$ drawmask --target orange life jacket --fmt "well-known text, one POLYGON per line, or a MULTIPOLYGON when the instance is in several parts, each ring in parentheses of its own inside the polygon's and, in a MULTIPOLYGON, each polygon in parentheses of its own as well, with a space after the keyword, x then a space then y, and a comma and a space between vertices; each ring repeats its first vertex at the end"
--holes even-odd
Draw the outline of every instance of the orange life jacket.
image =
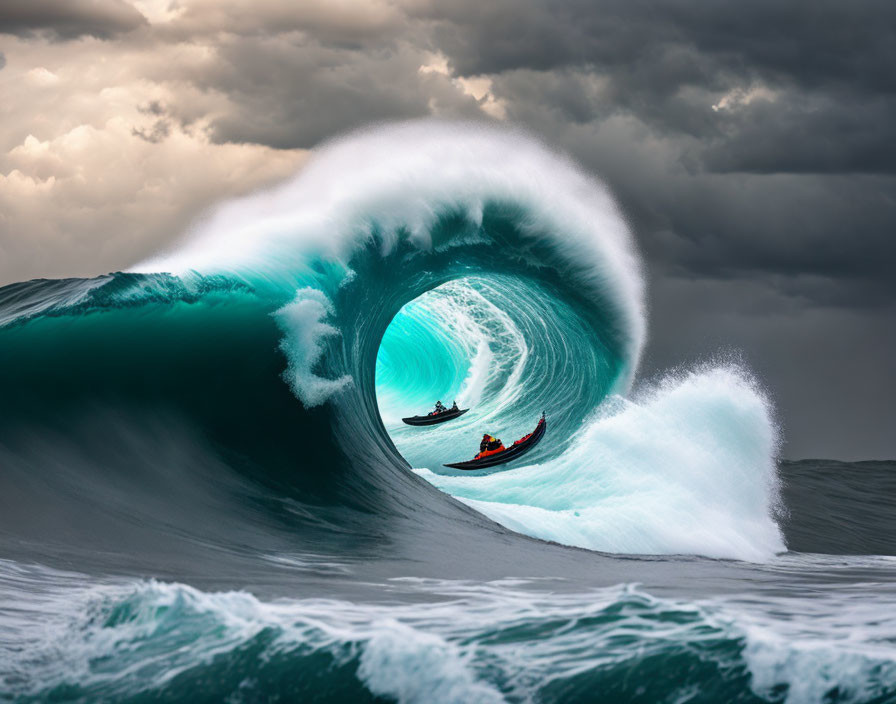
POLYGON ((488 450, 478 453, 474 459, 479 459, 493 455, 497 454, 506 450, 505 445, 504 447, 503 442, 499 447, 493 450, 488 450))

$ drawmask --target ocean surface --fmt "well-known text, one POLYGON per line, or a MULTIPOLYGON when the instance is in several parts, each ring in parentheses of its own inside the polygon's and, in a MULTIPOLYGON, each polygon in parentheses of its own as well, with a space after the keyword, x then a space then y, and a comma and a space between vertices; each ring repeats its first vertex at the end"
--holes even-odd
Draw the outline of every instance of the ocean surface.
POLYGON ((625 219, 603 184, 525 134, 480 125, 422 122, 378 127, 323 145, 298 177, 272 190, 221 204, 169 250, 127 271, 89 279, 28 281, 0 288, 0 702, 125 702, 895 702, 896 687, 896 462, 783 461, 781 435, 767 391, 742 362, 708 350, 707 362, 644 381, 637 373, 648 330, 642 263, 625 219), (473 457, 484 431, 511 442, 532 431, 543 411, 549 426, 544 440, 520 462, 470 474, 442 466, 473 457), (428 428, 406 427, 400 418, 429 411, 436 398, 471 410, 455 421, 428 428))

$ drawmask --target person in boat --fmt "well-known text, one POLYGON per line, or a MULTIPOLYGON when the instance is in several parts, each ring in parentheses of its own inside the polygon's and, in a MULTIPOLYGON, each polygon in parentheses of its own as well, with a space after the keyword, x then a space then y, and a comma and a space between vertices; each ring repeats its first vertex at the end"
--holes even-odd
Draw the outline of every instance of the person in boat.
POLYGON ((487 433, 483 435, 480 445, 480 453, 473 459, 479 459, 485 456, 497 453, 506 449, 501 440, 487 433))
POLYGON ((441 402, 442 401, 438 400, 435 405, 435 409, 429 414, 430 416, 437 415, 446 411, 447 410, 441 402))
POLYGON ((451 409, 449 410, 454 411, 455 411, 459 410, 458 406, 455 400, 451 409))

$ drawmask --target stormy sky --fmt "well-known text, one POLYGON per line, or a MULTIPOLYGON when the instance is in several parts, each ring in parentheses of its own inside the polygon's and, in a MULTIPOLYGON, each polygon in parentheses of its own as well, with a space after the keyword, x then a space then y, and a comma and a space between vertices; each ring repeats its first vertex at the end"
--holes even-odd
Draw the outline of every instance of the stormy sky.
POLYGON ((333 134, 374 121, 434 115, 511 122, 524 127, 603 177, 621 201, 647 261, 652 331, 644 368, 647 377, 673 367, 735 355, 754 369, 776 403, 789 457, 896 458, 896 277, 896 4, 888 1, 772 0, 649 3, 636 0, 331 0, 292 2, 269 0, 0 0, 0 284, 31 278, 96 274, 126 267, 175 238, 212 202, 275 182, 300 168, 311 148, 333 134))

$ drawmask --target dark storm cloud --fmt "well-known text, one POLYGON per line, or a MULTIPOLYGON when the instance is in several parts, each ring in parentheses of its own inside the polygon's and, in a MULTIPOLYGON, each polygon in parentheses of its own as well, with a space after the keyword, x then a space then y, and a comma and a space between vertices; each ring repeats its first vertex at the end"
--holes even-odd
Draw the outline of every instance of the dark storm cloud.
POLYGON ((27 2, 10 2, 0 3, 0 33, 28 36, 38 33, 59 40, 73 39, 82 36, 91 36, 102 39, 108 39, 134 30, 147 24, 145 17, 131 5, 123 0, 27 0, 27 2))
POLYGON ((604 100, 616 110, 627 110, 661 133, 683 133, 709 142, 709 167, 732 171, 892 171, 896 115, 896 4, 888 2, 727 2, 705 3, 686 1, 651 3, 635 0, 479 3, 471 2, 416 4, 414 13, 434 23, 434 36, 457 70, 464 75, 504 73, 520 69, 556 73, 583 70, 608 79, 604 100), (711 109, 726 91, 740 89, 746 93, 757 84, 767 89, 742 113, 711 109))
POLYGON ((893 177, 887 174, 815 173, 717 173, 701 164, 703 141, 689 136, 656 134, 655 129, 611 105, 604 109, 596 106, 589 121, 589 100, 601 106, 601 81, 558 79, 555 74, 513 75, 495 81, 495 92, 508 98, 508 114, 553 141, 608 181, 631 219, 652 268, 673 276, 726 277, 806 274, 848 279, 866 277, 885 282, 891 296, 896 294, 896 284, 891 274, 896 255, 893 231, 896 214, 893 177), (579 101, 559 97, 569 85, 580 86, 579 101), (570 117, 570 105, 583 116, 570 117))
POLYGON ((703 158, 707 168, 720 171, 748 171, 768 173, 791 172, 816 173, 896 173, 896 96, 872 95, 859 98, 838 92, 830 95, 786 95, 773 102, 760 100, 750 104, 726 120, 727 136, 716 140, 706 148, 703 158))
POLYGON ((828 0, 785 3, 767 0, 744 3, 731 0, 709 3, 678 0, 660 3, 637 0, 562 0, 555 2, 504 0, 489 3, 465 0, 450 3, 422 2, 412 4, 414 15, 437 22, 436 35, 463 74, 494 73, 520 68, 547 70, 590 64, 598 69, 617 67, 630 77, 632 84, 662 92, 687 83, 704 85, 722 72, 745 77, 761 75, 813 87, 840 84, 870 90, 896 91, 896 77, 890 69, 896 59, 893 37, 896 30, 896 7, 885 0, 845 3, 828 0))
POLYGON ((704 276, 713 273, 720 276, 746 271, 788 274, 815 273, 828 276, 865 276, 891 280, 892 228, 896 218, 892 178, 837 176, 823 177, 734 175, 730 177, 687 177, 670 183, 665 192, 655 191, 646 195, 660 199, 661 211, 647 216, 662 228, 680 235, 680 246, 655 246, 655 251, 669 264, 704 276))

